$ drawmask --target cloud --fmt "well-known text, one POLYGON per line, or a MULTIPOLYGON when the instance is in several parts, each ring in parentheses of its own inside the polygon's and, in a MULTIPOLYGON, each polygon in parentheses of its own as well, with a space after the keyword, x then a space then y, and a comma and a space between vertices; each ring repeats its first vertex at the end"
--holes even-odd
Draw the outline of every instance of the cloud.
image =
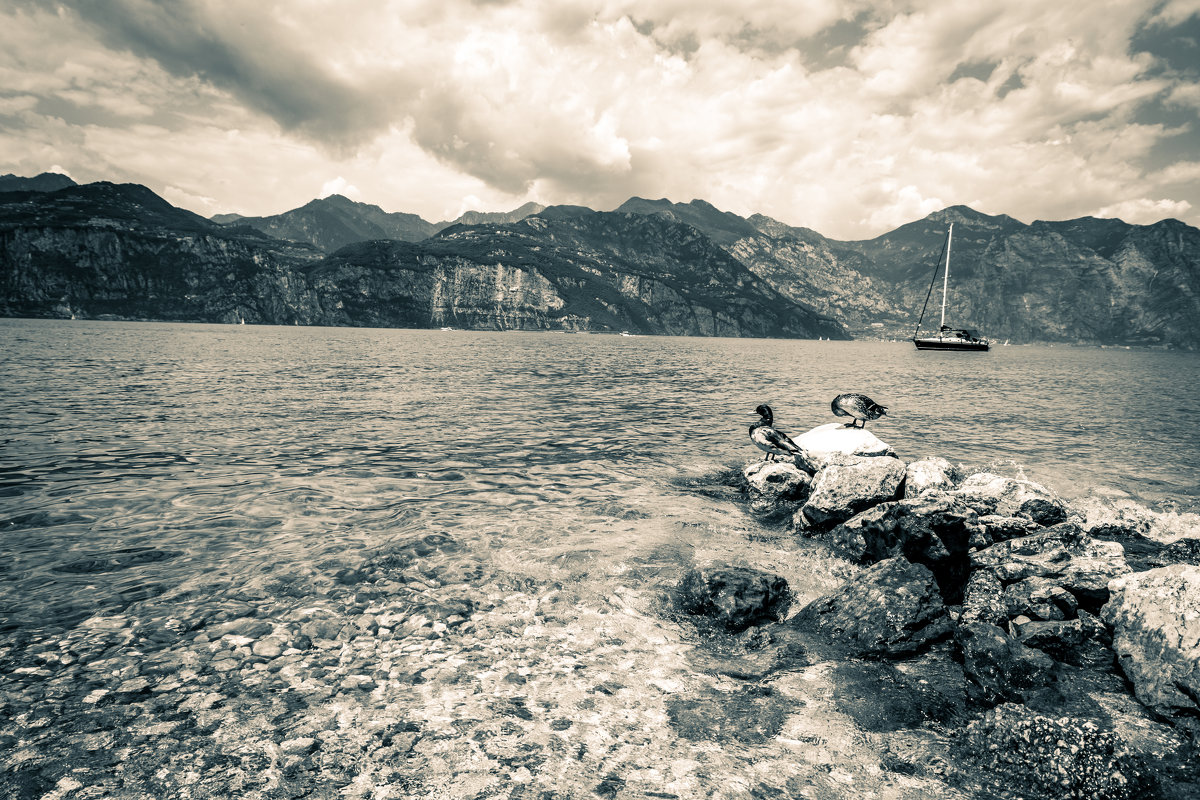
POLYGON ((351 199, 358 199, 361 195, 360 190, 355 186, 351 184, 343 177, 339 176, 324 183, 317 195, 318 198, 324 198, 335 194, 339 194, 351 199))
POLYGON ((1195 223, 1200 191, 1150 159, 1167 142, 1181 150, 1194 134, 1195 82, 1162 67, 1154 42, 1180 39, 1196 2, 1036 2, 808 0, 801 4, 704 0, 585 0, 485 2, 426 0, 237 3, 231 0, 69 0, 54 11, 29 1, 0 18, 0 156, 27 172, 62 163, 82 180, 117 176, 172 190, 197 210, 269 213, 300 205, 340 181, 359 189, 364 200, 431 219, 452 218, 468 195, 484 208, 509 209, 529 199, 613 208, 631 195, 706 200, 739 214, 763 213, 840 238, 867 238, 943 204, 967 203, 987 212, 1042 219, 1081 216, 1149 197, 1139 213, 1184 209, 1195 223))
POLYGON ((1134 224, 1149 224, 1170 217, 1182 217, 1191 207, 1188 202, 1160 199, 1138 198, 1103 207, 1097 212, 1095 216, 1106 218, 1118 218, 1134 224))
POLYGON ((402 73, 373 74, 370 68, 347 75, 338 69, 337 49, 345 43, 334 43, 324 53, 316 47, 323 32, 319 29, 298 31, 291 23, 287 2, 156 2, 152 0, 77 0, 63 3, 85 21, 108 47, 152 59, 162 68, 177 77, 196 78, 229 92, 250 107, 274 119, 284 130, 293 130, 333 146, 356 146, 389 128, 397 98, 413 91, 402 73))

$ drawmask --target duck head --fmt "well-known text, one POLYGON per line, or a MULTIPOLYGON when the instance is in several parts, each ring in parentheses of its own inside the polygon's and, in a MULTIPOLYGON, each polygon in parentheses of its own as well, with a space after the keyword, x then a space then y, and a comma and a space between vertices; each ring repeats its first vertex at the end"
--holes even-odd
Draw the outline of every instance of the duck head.
POLYGON ((762 417, 765 422, 769 425, 773 420, 773 412, 769 405, 763 404, 757 406, 754 413, 755 413, 762 417))

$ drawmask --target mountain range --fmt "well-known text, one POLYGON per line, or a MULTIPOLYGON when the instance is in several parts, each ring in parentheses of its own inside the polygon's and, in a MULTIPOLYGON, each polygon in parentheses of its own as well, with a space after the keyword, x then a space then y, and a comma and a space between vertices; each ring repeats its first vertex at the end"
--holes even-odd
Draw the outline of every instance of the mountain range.
MULTIPOLYGON (((757 214, 745 219, 698 199, 688 203, 632 198, 613 211, 529 204, 504 214, 470 212, 454 222, 433 222, 333 195, 266 218, 223 215, 210 220, 173 206, 143 186, 102 182, 79 186, 65 176, 41 175, 36 178, 0 177, 0 314, 298 324, 600 331, 726 336, 907 338, 928 295, 950 223, 954 223, 948 321, 1002 340, 1200 348, 1200 231, 1174 219, 1143 226, 1096 218, 1028 224, 955 205, 866 241, 840 241, 757 214)), ((940 293, 935 286, 925 329, 936 326, 940 293)))

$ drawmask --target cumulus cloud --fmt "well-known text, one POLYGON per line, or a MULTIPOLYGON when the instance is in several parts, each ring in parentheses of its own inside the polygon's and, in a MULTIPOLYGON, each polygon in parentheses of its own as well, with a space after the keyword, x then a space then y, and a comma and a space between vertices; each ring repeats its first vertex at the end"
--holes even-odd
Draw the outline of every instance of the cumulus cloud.
POLYGON ((1096 216, 1108 218, 1118 218, 1134 224, 1149 224, 1170 217, 1181 217, 1191 208, 1190 204, 1184 201, 1177 201, 1161 199, 1138 198, 1103 207, 1097 212, 1096 216))
POLYGON ((468 195, 482 208, 509 209, 529 199, 613 208, 632 194, 685 201, 699 197, 739 214, 763 213, 840 238, 867 237, 952 203, 1025 218, 1065 218, 1133 204, 1143 217, 1157 208, 1195 223, 1200 189, 1176 179, 1150 156, 1195 137, 1194 121, 1156 120, 1150 110, 1196 108, 1194 81, 1162 67, 1152 48, 1129 44, 1147 31, 1168 32, 1194 18, 1196 0, 1094 0, 1046 5, 1042 0, 896 0, 804 0, 800 3, 645 0, 311 2, 208 0, 70 0, 53 9, 26 2, 0 23, 0 73, 0 155, 28 172, 63 163, 84 179, 119 175, 173 191, 200 212, 268 213, 303 204, 331 174, 321 193, 359 188, 363 200, 434 219, 454 217, 468 195))
POLYGON ((357 187, 350 183, 343 177, 339 175, 335 178, 325 182, 317 195, 318 198, 324 198, 335 194, 339 194, 350 199, 356 200, 360 198, 361 192, 357 187))

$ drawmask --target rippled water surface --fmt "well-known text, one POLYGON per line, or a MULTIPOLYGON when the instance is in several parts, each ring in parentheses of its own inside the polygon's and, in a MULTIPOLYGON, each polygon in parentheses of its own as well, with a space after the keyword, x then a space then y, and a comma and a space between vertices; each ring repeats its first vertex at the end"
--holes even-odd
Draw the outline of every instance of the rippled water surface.
MULTIPOLYGON (((890 410, 869 428, 907 459, 930 455, 1043 482, 1069 498, 1125 496, 1159 510, 1193 512, 1200 508, 1200 446, 1196 437, 1200 358, 1186 353, 1042 347, 1000 347, 987 354, 918 353, 907 343, 708 339, 551 334, 1 320, 0 634, 68 631, 85 620, 97 631, 160 618, 178 635, 177 609, 221 597, 257 603, 260 619, 302 619, 303 605, 328 595, 344 572, 390 551, 419 565, 406 587, 474 595, 474 609, 493 608, 480 627, 511 618, 514 629, 487 628, 489 666, 470 680, 507 673, 525 701, 582 720, 595 716, 594 742, 571 756, 585 765, 552 780, 579 780, 584 794, 606 783, 617 746, 657 746, 661 761, 635 768, 639 755, 625 757, 621 781, 640 779, 664 796, 703 795, 753 764, 796 763, 796 752, 774 741, 737 755, 709 755, 709 772, 698 771, 685 734, 666 736, 660 720, 718 689, 689 658, 684 635, 660 613, 658 593, 696 562, 747 563, 785 576, 802 602, 827 591, 844 576, 779 531, 763 529, 720 489, 722 475, 759 455, 746 437, 753 407, 766 401, 793 435, 833 420, 827 403, 839 391, 863 391, 890 410), (612 687, 613 676, 637 674, 648 683, 630 699, 612 687), (586 663, 597 686, 576 687, 586 663)), ((528 781, 528 769, 497 778, 495 765, 471 773, 480 731, 460 728, 497 712, 479 699, 427 688, 406 711, 449 744, 431 746, 411 773, 438 776, 447 796, 474 796, 471 781, 528 781)), ((817 742, 814 758, 829 760, 830 734, 800 731, 818 719, 793 717, 780 742, 817 742)), ((430 652, 397 643, 409 657, 446 665, 465 663, 433 644, 430 652)), ((536 728, 552 744, 586 728, 536 728)), ((533 736, 540 717, 522 712, 524 733, 533 736)))
POLYGON ((1153 506, 1194 510, 1200 498, 1200 450, 1194 431, 1200 416, 1200 358, 1193 354, 1053 347, 1000 347, 987 354, 919 353, 906 343, 707 339, 582 335, 3 320, 3 448, 0 489, 9 614, 47 622, 182 587, 198 592, 249 580, 297 560, 314 563, 431 532, 449 533, 476 555, 500 556, 536 573, 585 559, 614 559, 664 543, 695 545, 687 526, 726 512, 680 490, 679 481, 755 457, 745 433, 753 406, 768 401, 792 434, 831 421, 827 400, 840 391, 864 391, 891 410, 870 428, 905 457, 939 454, 958 462, 1023 472, 1070 497, 1114 489, 1153 506), (88 571, 81 562, 109 558, 117 569, 88 571))

